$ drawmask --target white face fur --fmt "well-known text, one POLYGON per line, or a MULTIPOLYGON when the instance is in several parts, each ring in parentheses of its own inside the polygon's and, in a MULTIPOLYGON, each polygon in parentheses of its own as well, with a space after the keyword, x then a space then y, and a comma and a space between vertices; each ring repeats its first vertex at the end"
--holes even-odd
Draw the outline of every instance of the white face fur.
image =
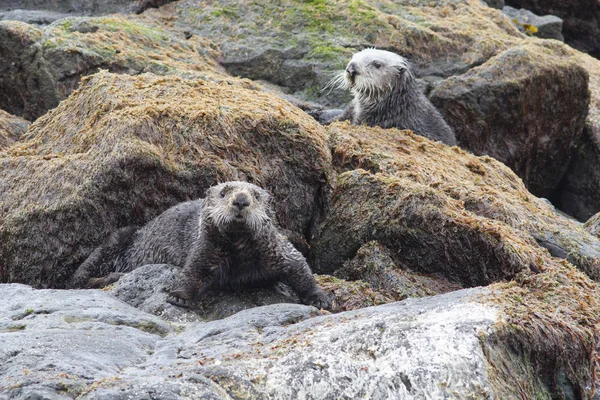
POLYGON ((208 190, 205 200, 204 212, 220 230, 226 229, 233 224, 244 225, 254 231, 259 231, 264 224, 270 222, 268 212, 270 196, 266 190, 247 182, 233 181, 223 183, 212 187, 208 190), (247 204, 241 208, 235 203, 241 200, 247 204))
POLYGON ((338 87, 351 90, 354 95, 360 100, 362 98, 375 99, 381 94, 386 93, 392 89, 392 85, 398 78, 410 73, 409 64, 405 58, 397 54, 388 51, 372 49, 366 49, 354 54, 347 66, 345 71, 333 78, 325 87, 338 87))

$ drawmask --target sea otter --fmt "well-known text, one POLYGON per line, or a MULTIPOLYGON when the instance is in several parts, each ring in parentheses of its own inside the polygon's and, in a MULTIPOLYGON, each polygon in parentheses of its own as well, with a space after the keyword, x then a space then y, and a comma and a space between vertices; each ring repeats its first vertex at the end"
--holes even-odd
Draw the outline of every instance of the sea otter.
POLYGON ((433 140, 440 141, 448 145, 457 145, 454 133, 437 110, 420 90, 407 60, 400 55, 387 51, 372 49, 365 49, 353 55, 344 72, 340 73, 331 80, 326 87, 338 87, 350 90, 355 97, 344 111, 338 113, 328 112, 329 121, 324 121, 320 113, 316 118, 326 123, 336 120, 349 120, 356 125, 363 124, 385 128, 409 129, 418 134, 433 140))
POLYGON ((146 264, 166 263, 183 267, 182 281, 179 288, 170 293, 167 301, 175 305, 192 306, 197 299, 211 289, 224 288, 234 289, 283 281, 292 287, 303 303, 326 309, 331 307, 330 299, 317 284, 305 259, 279 231, 275 225, 268 192, 248 182, 231 181, 208 188, 205 198, 179 204, 169 209, 139 229, 131 227, 122 229, 114 233, 105 244, 96 249, 78 269, 71 280, 71 287, 99 287, 115 281, 124 273, 146 264))

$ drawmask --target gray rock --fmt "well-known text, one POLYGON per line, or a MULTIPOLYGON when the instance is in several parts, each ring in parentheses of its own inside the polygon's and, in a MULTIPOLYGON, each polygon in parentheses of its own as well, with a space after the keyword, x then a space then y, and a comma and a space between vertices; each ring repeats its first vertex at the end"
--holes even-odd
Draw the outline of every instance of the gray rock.
POLYGON ((72 15, 102 15, 116 13, 140 13, 149 8, 154 7, 158 7, 174 0, 96 0, 92 1, 84 0, 65 0, 55 1, 33 0, 4 0, 0 6, 0 10, 37 10, 41 13, 48 11, 52 13, 68 13, 72 15))
POLYGON ((123 276, 113 286, 112 292, 119 299, 141 310, 158 316, 169 321, 180 322, 197 322, 195 321, 221 319, 243 310, 259 306, 280 303, 300 303, 299 297, 287 286, 281 283, 270 289, 246 289, 234 294, 224 291, 212 291, 199 301, 196 307, 192 310, 172 305, 166 302, 167 294, 180 286, 181 269, 174 266, 161 264, 143 266, 123 276))
MULTIPOLYGON (((211 322, 182 324, 175 328, 157 318, 118 301, 109 293, 97 290, 35 290, 23 285, 3 284, 0 289, 0 398, 89 399, 350 399, 355 398, 386 399, 395 398, 408 399, 515 398, 520 394, 549 396, 558 393, 577 393, 578 388, 563 370, 568 360, 551 353, 542 345, 532 354, 550 358, 541 364, 554 366, 543 371, 543 376, 558 382, 550 388, 534 374, 536 363, 520 344, 524 338, 506 328, 506 316, 495 306, 483 304, 485 298, 502 299, 490 289, 473 288, 421 299, 414 299, 332 315, 320 315, 315 308, 297 304, 278 304, 245 310, 225 319, 211 322), (512 384, 515 378, 529 383, 525 388, 512 384), (508 376, 502 373, 507 367, 512 369, 508 376)), ((575 341, 569 344, 570 354, 577 356, 584 345, 575 341)), ((554 332, 563 328, 552 326, 554 332)))
POLYGON ((13 144, 26 132, 31 122, 28 121, 10 114, 0 109, 0 149, 11 146, 13 144))
POLYGON ((534 36, 549 39, 555 39, 560 41, 564 41, 562 30, 563 23, 562 19, 556 16, 552 15, 539 16, 528 10, 524 9, 518 9, 508 6, 502 7, 502 12, 509 17, 522 32, 528 33, 527 27, 530 26, 535 27, 536 31, 531 33, 534 36))
POLYGON ((26 10, 18 9, 10 11, 0 12, 0 20, 7 20, 26 22, 24 23, 39 25, 47 25, 57 20, 72 16, 71 14, 42 10, 26 10))
POLYGON ((101 68, 119 73, 138 74, 149 71, 159 75, 179 74, 197 78, 202 74, 192 70, 207 66, 208 57, 200 56, 195 39, 187 40, 181 35, 148 25, 131 18, 126 20, 118 16, 96 18, 72 17, 55 21, 49 25, 41 28, 23 22, 4 20, 0 22, 0 108, 29 120, 34 120, 56 106, 78 87, 82 77, 95 73, 101 68), (169 52, 176 57, 160 57, 161 52, 169 52))
POLYGON ((504 6, 505 5, 504 0, 481 0, 485 3, 490 7, 497 9, 502 9, 504 6))
POLYGON ((582 221, 586 221, 595 214, 600 212, 600 180, 600 135, 593 118, 588 120, 586 127, 579 143, 578 143, 571 162, 560 184, 561 191, 552 198, 553 203, 560 209, 572 216, 582 221))
POLYGON ((35 395, 45 398, 121 399, 130 398, 228 398, 352 398, 358 396, 379 399, 401 396, 418 399, 446 397, 458 392, 489 396, 494 392, 487 371, 488 362, 481 346, 481 335, 490 334, 499 316, 494 308, 473 302, 477 297, 488 292, 480 289, 461 291, 417 301, 409 301, 344 313, 313 318, 317 309, 303 305, 280 304, 245 310, 223 320, 190 324, 180 335, 157 319, 120 302, 107 293, 95 290, 80 291, 34 290, 22 285, 0 285, 0 298, 9 299, 0 306, 2 348, 0 354, 0 397, 30 398, 35 395), (172 332, 162 339, 160 334, 141 331, 137 327, 144 321, 164 328, 160 333, 172 332), (9 324, 22 324, 24 328, 8 330, 9 324))
POLYGON ((506 0, 507 5, 517 8, 523 8, 529 10, 539 15, 555 15, 563 20, 563 32, 566 43, 581 51, 587 52, 597 58, 600 53, 600 9, 596 0, 546 0, 542 1, 536 0, 506 0))
POLYGON ((590 99, 587 71, 573 61, 563 57, 564 46, 560 43, 548 41, 540 44, 528 44, 512 48, 460 76, 452 77, 439 84, 430 94, 430 99, 453 129, 460 146, 478 155, 490 155, 510 167, 525 183, 530 192, 537 196, 551 198, 558 189, 562 178, 568 167, 584 129, 590 99))
POLYGON ((125 368, 135 366, 147 359, 154 350, 157 340, 173 330, 171 326, 158 318, 141 312, 119 301, 109 294, 99 291, 73 290, 69 291, 47 290, 35 290, 28 286, 17 284, 0 285, 0 343, 0 398, 39 398, 72 398, 72 392, 80 392, 87 383, 97 379, 109 379, 125 368))

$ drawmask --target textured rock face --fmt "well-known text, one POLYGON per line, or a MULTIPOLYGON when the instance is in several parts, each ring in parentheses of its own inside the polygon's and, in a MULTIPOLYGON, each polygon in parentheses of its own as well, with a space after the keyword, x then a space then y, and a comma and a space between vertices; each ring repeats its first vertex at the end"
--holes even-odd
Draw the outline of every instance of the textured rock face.
POLYGON ((585 224, 585 228, 591 233, 600 237, 600 213, 591 217, 585 224))
POLYGON ((600 211, 600 170, 600 137, 598 134, 598 125, 592 123, 588 123, 581 140, 577 147, 570 165, 563 178, 560 184, 560 191, 551 199, 558 208, 567 213, 582 221, 586 221, 593 215, 600 211))
POLYGON ((49 11, 64 13, 69 13, 72 15, 99 15, 115 13, 139 13, 151 7, 158 7, 173 0, 93 0, 95 1, 79 0, 43 1, 37 0, 4 0, 0 6, 0 10, 12 10, 16 9, 35 10, 43 9, 49 11))
POLYGON ((534 241, 562 256, 596 279, 600 278, 600 242, 575 223, 555 213, 551 206, 531 195, 517 176, 505 166, 490 157, 474 157, 457 148, 451 148, 402 131, 377 129, 334 124, 329 129, 334 165, 342 174, 338 177, 329 212, 319 227, 315 240, 311 244, 314 269, 318 272, 333 272, 354 256, 363 244, 375 240, 392 251, 392 258, 397 265, 405 265, 414 270, 427 273, 440 273, 452 280, 466 286, 486 284, 499 279, 506 279, 537 264, 538 252, 531 247, 534 241), (464 248, 477 249, 467 252, 455 250, 464 248))
POLYGON ((446 120, 453 128, 460 146, 479 155, 486 154, 494 157, 507 165, 521 177, 530 191, 539 197, 551 197, 556 191, 573 155, 583 130, 589 105, 588 74, 582 67, 567 58, 568 50, 555 43, 542 46, 529 45, 513 48, 491 59, 483 65, 473 69, 463 75, 445 80, 431 94, 431 100, 442 112, 446 120))
MULTIPOLYGON (((221 321, 180 323, 176 329, 168 323, 120 302, 107 292, 92 290, 34 290, 26 285, 0 285, 0 295, 4 300, 0 306, 0 396, 8 398, 46 398, 119 399, 153 397, 180 399, 189 398, 219 399, 223 398, 280 399, 355 398, 387 399, 395 396, 418 399, 437 398, 513 398, 520 395, 567 396, 571 394, 584 398, 589 394, 590 362, 585 357, 589 345, 579 341, 579 331, 573 330, 568 349, 558 350, 552 347, 555 332, 549 326, 537 326, 530 337, 506 326, 516 326, 515 316, 505 315, 510 299, 518 297, 510 288, 472 289, 421 299, 416 299, 332 315, 321 315, 312 307, 294 304, 278 304, 242 311, 221 321), (539 375, 532 372, 545 365, 554 365, 539 375), (515 371, 520 371, 521 385, 514 385, 515 371), (535 351, 527 347, 535 342, 535 351)), ((572 319, 565 315, 557 326, 564 330, 574 328, 572 319)), ((545 301, 552 301, 554 292, 550 289, 544 292, 545 301)), ((527 302, 533 300, 528 293, 520 292, 527 302)))
POLYGON ((555 15, 563 19, 564 23, 563 31, 566 42, 577 49, 591 54, 597 57, 600 52, 600 7, 597 1, 593 0, 506 0, 506 4, 515 7, 528 9, 539 15, 555 15))
POLYGON ((301 234, 310 231, 312 222, 321 211, 329 189, 330 157, 322 127, 306 114, 277 97, 242 87, 248 84, 234 79, 221 85, 199 80, 190 81, 172 77, 115 75, 103 72, 86 81, 79 90, 56 108, 34 123, 19 145, 0 155, 0 199, 3 205, 0 211, 0 280, 58 286, 89 253, 117 227, 142 224, 174 204, 188 199, 201 197, 205 189, 219 181, 234 180, 250 180, 273 193, 279 223, 282 227, 301 234))
POLYGON ((82 77, 104 69, 119 73, 136 74, 148 72, 164 75, 179 74, 193 77, 208 76, 221 76, 215 71, 215 63, 206 53, 202 56, 197 49, 207 43, 194 39, 188 41, 179 35, 132 20, 119 17, 101 17, 97 18, 71 18, 59 21, 42 29, 21 22, 0 21, 0 107, 13 114, 33 120, 56 106, 78 86, 82 77))
POLYGON ((414 273, 405 264, 400 267, 392 260, 393 252, 383 246, 377 242, 373 241, 361 246, 353 259, 345 262, 343 266, 335 271, 335 276, 352 281, 359 280, 365 281, 373 288, 386 294, 391 298, 397 301, 409 297, 413 298, 433 295, 461 289, 461 286, 438 276, 430 276, 414 273))
POLYGON ((21 118, 12 115, 0 109, 0 149, 7 147, 11 145, 23 135, 27 130, 30 124, 29 122, 21 118))
POLYGON ((281 86, 299 98, 337 107, 345 105, 350 99, 347 93, 338 90, 321 92, 326 83, 345 66, 354 52, 370 46, 397 52, 409 59, 421 76, 433 75, 444 77, 464 72, 471 66, 480 64, 499 51, 503 50, 511 43, 517 43, 522 36, 509 20, 480 1, 462 0, 445 0, 439 1, 417 0, 400 3, 390 0, 374 2, 361 0, 350 4, 343 0, 320 2, 316 4, 295 0, 284 3, 277 1, 224 1, 209 3, 199 0, 184 0, 144 13, 171 22, 177 27, 209 38, 218 44, 222 52, 222 63, 230 73, 253 79, 263 79, 281 86))
POLYGON ((153 317, 119 302, 105 292, 93 291, 34 291, 24 285, 0 285, 0 293, 5 300, 0 311, 0 334, 3 344, 0 354, 0 395, 28 397, 35 394, 57 398, 125 398, 155 391, 163 398, 185 398, 201 393, 208 398, 239 397, 242 392, 248 398, 336 398, 362 396, 385 400, 392 393, 423 399, 428 395, 445 396, 457 390, 489 396, 493 391, 486 368, 488 364, 479 338, 490 334, 492 325, 499 320, 495 308, 472 302, 482 291, 458 292, 438 298, 400 303, 341 314, 309 319, 316 309, 306 306, 281 304, 244 311, 224 320, 188 325, 182 334, 174 334, 172 328, 153 317))
POLYGON ((549 39, 555 39, 561 41, 565 41, 562 32, 563 21, 558 17, 551 15, 539 16, 526 9, 516 9, 510 6, 506 6, 501 9, 517 26, 520 31, 531 34, 537 37, 549 39))

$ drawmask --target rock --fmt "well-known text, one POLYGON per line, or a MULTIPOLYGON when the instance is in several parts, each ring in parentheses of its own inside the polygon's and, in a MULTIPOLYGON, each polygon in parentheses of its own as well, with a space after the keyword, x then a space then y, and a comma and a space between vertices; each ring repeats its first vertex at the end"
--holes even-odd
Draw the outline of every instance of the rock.
POLYGON ((600 138, 599 131, 600 125, 592 123, 589 118, 584 132, 574 154, 568 169, 561 180, 560 186, 560 190, 552 199, 553 203, 561 210, 582 221, 586 221, 592 216, 600 211, 600 198, 597 193, 600 193, 600 138))
POLYGON ((203 196, 204 190, 219 181, 248 180, 270 191, 274 197, 274 205, 281 227, 305 236, 324 209, 324 202, 330 192, 331 160, 324 128, 306 114, 278 97, 258 91, 250 83, 233 78, 220 84, 204 81, 144 74, 135 77, 102 72, 84 80, 80 88, 57 107, 36 121, 19 143, 0 155, 0 281, 21 282, 52 287, 61 285, 84 259, 117 228, 129 225, 141 225, 176 203, 203 196))
POLYGON ((33 120, 55 106, 77 88, 82 77, 104 69, 120 73, 137 74, 148 72, 164 75, 177 74, 190 77, 224 77, 215 66, 215 62, 210 56, 199 54, 200 47, 207 46, 205 41, 194 38, 189 40, 160 28, 152 27, 137 20, 115 16, 92 18, 71 18, 60 20, 42 29, 21 22, 9 21, 0 21, 0 95, 0 107, 13 114, 33 120))
POLYGON ((12 115, 0 109, 0 149, 7 147, 11 145, 21 137, 27 130, 30 124, 30 122, 18 117, 12 115))
POLYGON ((0 298, 6 299, 0 306, 0 397, 31 398, 37 396, 46 398, 117 399, 154 397, 161 398, 253 398, 341 398, 362 396, 373 399, 388 399, 390 394, 422 398, 468 397, 505 398, 558 395, 573 392, 585 397, 590 393, 592 362, 589 356, 593 334, 582 317, 594 324, 595 296, 583 305, 574 298, 564 297, 563 312, 556 308, 561 295, 579 296, 587 282, 579 273, 545 258, 547 271, 515 284, 465 290, 332 315, 319 315, 314 307, 294 304, 277 304, 245 310, 223 320, 182 324, 176 329, 154 317, 120 302, 108 293, 96 290, 35 290, 23 285, 0 285, 0 298), (545 282, 555 274, 566 274, 560 284, 545 282), (515 386, 515 378, 525 383, 515 386))
POLYGON ((15 10, 0 12, 0 20, 11 21, 18 21, 30 24, 39 25, 47 25, 62 18, 72 17, 72 14, 41 10, 27 10, 17 9, 15 10))
POLYGON ((464 72, 474 65, 480 65, 495 54, 520 41, 523 35, 505 18, 482 2, 459 0, 417 0, 400 3, 392 1, 363 1, 351 4, 341 0, 322 2, 317 5, 296 1, 282 3, 278 1, 216 2, 208 4, 199 0, 188 0, 169 4, 157 10, 146 11, 144 15, 173 24, 176 28, 208 38, 218 44, 222 52, 221 62, 231 74, 256 79, 262 79, 281 86, 301 100, 315 101, 327 107, 343 108, 351 98, 348 93, 341 90, 321 91, 334 75, 342 70, 355 52, 371 46, 396 52, 408 58, 420 76, 435 75, 446 77, 464 72))
POLYGON ((41 10, 62 13, 69 13, 72 15, 102 15, 116 13, 140 13, 149 8, 154 7, 158 7, 173 0, 95 0, 91 2, 86 0, 70 0, 52 1, 26 0, 4 0, 0 10, 13 10, 17 9, 30 10, 41 10))
POLYGON ((569 58, 569 50, 556 42, 537 45, 529 44, 513 48, 493 58, 463 75, 450 78, 442 82, 432 91, 430 98, 433 104, 439 108, 448 123, 454 130, 460 146, 478 155, 487 154, 505 163, 523 179, 528 189, 537 196, 551 198, 558 189, 560 181, 568 167, 584 128, 589 103, 588 72, 569 58))
POLYGON ((544 1, 530 0, 506 0, 506 4, 513 7, 527 9, 539 15, 554 15, 560 17, 563 21, 563 32, 566 43, 581 51, 586 52, 596 57, 600 54, 600 12, 597 2, 593 0, 548 0, 544 1))
POLYGON ((202 298, 194 309, 190 309, 174 306, 166 302, 168 293, 180 286, 181 272, 180 268, 174 266, 160 265, 146 265, 126 274, 113 285, 111 291, 119 299, 141 310, 158 316, 169 321, 178 322, 194 322, 198 321, 222 319, 243 310, 265 305, 281 303, 300 303, 299 298, 287 285, 281 284, 269 289, 253 289, 249 288, 236 293, 229 293, 225 291, 212 291, 202 298))
MULTIPOLYGON (((174 306, 166 302, 167 294, 180 286, 180 268, 167 265, 146 265, 124 275, 115 283, 108 287, 117 298, 141 310, 160 317, 171 322, 190 322, 222 319, 243 310, 266 305, 281 303, 300 303, 300 299, 289 286, 282 283, 278 283, 272 287, 262 288, 246 288, 236 292, 222 291, 210 291, 191 309, 174 306)), ((380 305, 394 301, 395 297, 390 297, 384 289, 375 290, 369 285, 363 282, 350 282, 328 276, 316 276, 318 283, 329 295, 333 301, 332 312, 348 311, 375 305, 380 305)), ((434 294, 434 290, 427 293, 434 294)))
POLYGON ((586 229, 586 230, 592 234, 600 237, 600 213, 593 215, 584 225, 586 229))
POLYGON ((505 6, 504 1, 505 0, 481 0, 485 3, 490 7, 501 10, 505 6))
POLYGON ((360 247, 371 241, 376 241, 389 250, 394 263, 417 272, 440 275, 464 286, 485 285, 497 280, 510 279, 523 271, 536 270, 540 253, 549 254, 546 249, 562 249, 568 260, 595 280, 600 280, 600 241, 585 231, 579 224, 555 212, 552 206, 530 194, 517 176, 504 165, 489 157, 475 157, 458 148, 432 142, 406 131, 361 127, 336 122, 329 129, 334 165, 339 172, 329 212, 321 222, 311 245, 311 265, 317 273, 331 273, 356 256, 360 247), (539 248, 536 238, 545 245, 539 248))
POLYGON ((3 300, 0 305, 0 334, 2 345, 0 352, 0 397, 35 398, 49 398, 54 399, 71 398, 69 391, 80 392, 86 387, 86 380, 94 379, 111 381, 122 370, 142 363, 153 353, 157 340, 173 330, 170 325, 153 316, 141 312, 117 300, 105 292, 80 290, 66 291, 47 290, 37 291, 25 285, 0 285, 0 296, 3 300))
POLYGON ((392 252, 377 242, 373 241, 361 246, 352 260, 345 262, 341 268, 335 271, 334 275, 347 280, 361 280, 366 282, 373 288, 388 295, 396 301, 402 300, 408 297, 422 297, 449 292, 461 289, 460 285, 452 283, 443 278, 419 274, 412 272, 403 264, 401 269, 392 259, 392 252))
POLYGON ((562 32, 563 20, 553 15, 549 15, 539 16, 526 9, 516 9, 509 6, 502 7, 502 12, 508 16, 516 25, 520 31, 537 37, 549 39, 555 39, 561 41, 565 41, 562 32))
POLYGON ((177 307, 166 302, 168 293, 178 287, 180 278, 180 268, 173 266, 162 264, 155 265, 146 265, 141 267, 122 276, 117 282, 110 286, 111 292, 120 300, 140 310, 160 317, 168 321, 177 322, 194 322, 202 320, 199 316, 190 310, 182 307, 177 307))

